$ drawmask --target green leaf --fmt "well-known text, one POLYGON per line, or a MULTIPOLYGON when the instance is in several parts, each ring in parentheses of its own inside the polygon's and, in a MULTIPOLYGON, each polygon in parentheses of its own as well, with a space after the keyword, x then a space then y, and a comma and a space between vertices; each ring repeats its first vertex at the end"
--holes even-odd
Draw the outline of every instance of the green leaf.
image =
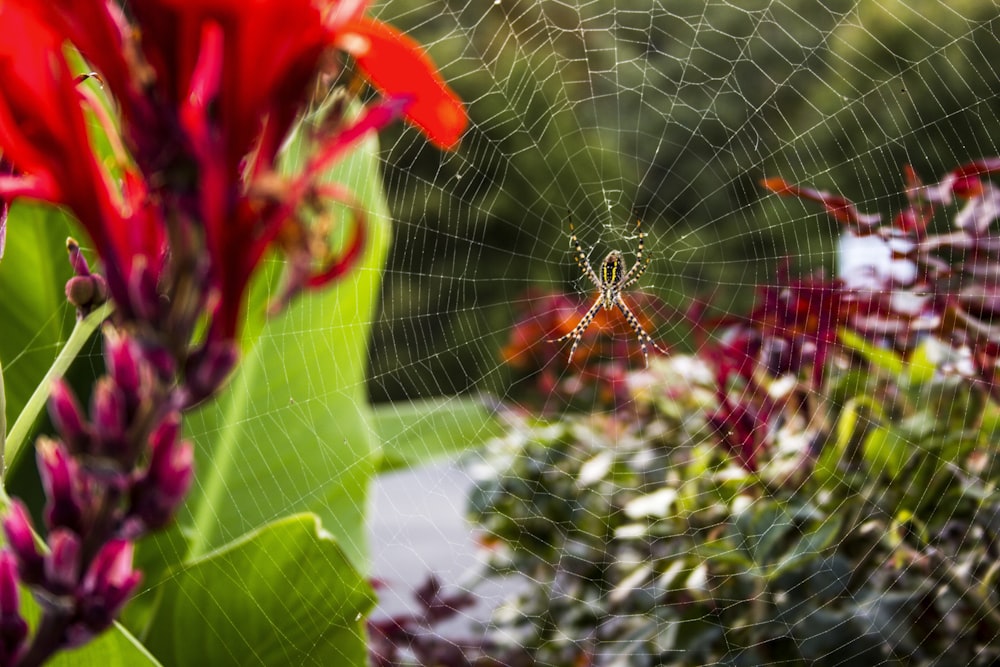
POLYGON ((66 256, 65 239, 74 232, 68 216, 54 207, 16 202, 11 208, 8 222, 6 251, 0 263, 0 320, 3 324, 3 334, 0 338, 0 364, 3 368, 6 399, 6 423, 13 423, 20 414, 64 345, 75 323, 75 309, 66 302, 64 284, 73 274, 66 256))
POLYGON ((178 568, 144 594, 158 596, 158 622, 145 639, 148 649, 167 665, 365 665, 366 656, 364 633, 360 620, 374 606, 374 593, 364 578, 352 566, 345 554, 320 526, 316 515, 302 514, 278 520, 218 550, 178 568))
POLYGON ((7 468, 15 468, 24 452, 30 450, 29 441, 47 403, 53 381, 64 376, 83 348, 101 325, 113 311, 113 306, 110 302, 90 313, 86 318, 77 321, 68 338, 24 405, 12 427, 4 444, 3 459, 7 468))
POLYGON ((832 545, 840 534, 843 520, 841 516, 832 516, 823 521, 820 525, 803 536, 783 555, 781 559, 768 574, 768 578, 775 579, 793 569, 799 568, 820 557, 823 551, 832 545))
MULTIPOLYGON (((183 520, 192 544, 189 556, 201 556, 282 515, 306 511, 317 513, 359 570, 366 571, 365 507, 369 484, 376 468, 377 454, 373 446, 365 381, 368 337, 389 245, 390 229, 378 168, 377 141, 373 136, 324 176, 323 180, 344 184, 355 196, 366 216, 367 241, 361 261, 345 278, 325 288, 300 294, 282 313, 265 322, 263 314, 277 290, 277 264, 273 260, 263 267, 249 296, 243 342, 244 356, 227 389, 219 398, 186 419, 186 432, 195 442, 197 477, 183 520)), ((289 148, 290 160, 302 163, 301 132, 289 148)))
POLYGON ((794 529, 793 519, 786 507, 779 503, 761 499, 756 501, 740 513, 736 518, 735 526, 738 532, 740 544, 759 569, 764 570, 775 563, 788 534, 794 529))
POLYGON ((872 364, 897 376, 902 375, 906 367, 906 363, 902 357, 889 349, 880 347, 869 342, 863 337, 845 328, 841 328, 838 333, 843 344, 859 353, 872 364))
POLYGON ((891 479, 898 477, 910 459, 915 450, 916 445, 903 436, 899 431, 890 427, 880 426, 869 433, 864 442, 863 450, 866 461, 875 473, 885 475, 891 479))
POLYGON ((482 445, 490 439, 501 434, 503 430, 494 413, 482 401, 465 397, 443 397, 406 403, 398 402, 375 405, 373 411, 373 427, 381 443, 380 473, 403 468, 407 468, 445 458, 482 445))
POLYGON ((847 401, 836 422, 833 441, 828 443, 823 449, 814 468, 814 475, 822 483, 839 482, 842 476, 840 472, 842 466, 851 464, 864 437, 877 421, 884 419, 881 408, 877 402, 866 396, 858 396, 847 401))
POLYGON ((910 355, 907 367, 909 380, 913 383, 919 385, 925 384, 931 381, 935 378, 937 368, 936 364, 933 360, 933 354, 930 349, 932 346, 940 347, 941 343, 935 341, 931 338, 927 338, 921 344, 916 347, 910 355))

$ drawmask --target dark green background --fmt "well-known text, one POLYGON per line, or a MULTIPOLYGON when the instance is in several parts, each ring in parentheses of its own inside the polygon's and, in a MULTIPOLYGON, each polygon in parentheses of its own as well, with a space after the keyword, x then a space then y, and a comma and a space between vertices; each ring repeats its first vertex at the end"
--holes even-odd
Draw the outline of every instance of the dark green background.
MULTIPOLYGON (((776 263, 788 255, 801 270, 822 265, 832 270, 836 227, 815 206, 767 196, 756 183, 767 174, 842 192, 867 210, 889 214, 899 202, 902 164, 910 163, 929 181, 967 159, 996 154, 1000 51, 997 3, 985 1, 761 0, 733 3, 678 0, 622 5, 611 0, 572 3, 526 0, 415 3, 395 0, 378 5, 373 13, 414 35, 427 49, 467 104, 473 123, 456 154, 440 154, 411 129, 396 127, 383 135, 384 177, 397 228, 371 353, 370 393, 376 401, 482 389, 503 397, 507 380, 497 355, 532 286, 553 290, 581 289, 566 237, 566 214, 571 209, 583 243, 596 261, 613 247, 633 253, 631 210, 642 214, 654 260, 641 285, 676 307, 695 296, 712 299, 719 309, 736 310, 747 304, 754 283, 767 282, 776 263)), ((687 331, 678 323, 660 323, 658 337, 675 345, 687 331)))

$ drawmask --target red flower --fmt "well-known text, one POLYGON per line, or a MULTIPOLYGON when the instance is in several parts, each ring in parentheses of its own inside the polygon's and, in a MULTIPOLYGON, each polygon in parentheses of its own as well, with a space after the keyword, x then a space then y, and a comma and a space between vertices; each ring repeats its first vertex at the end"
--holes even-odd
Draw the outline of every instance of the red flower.
POLYGON ((405 113, 406 118, 423 131, 434 144, 445 149, 455 148, 467 124, 467 117, 459 101, 449 89, 415 42, 386 24, 362 17, 348 23, 338 41, 339 46, 352 55, 371 81, 381 92, 413 99, 405 113))
POLYGON ((122 216, 113 202, 102 171, 90 145, 80 103, 77 78, 72 74, 62 55, 62 36, 51 26, 40 21, 28 3, 6 2, 0 5, 0 25, 4 25, 5 35, 0 43, 0 144, 5 160, 17 170, 16 174, 0 176, 0 193, 5 199, 26 196, 64 205, 73 210, 108 264, 109 274, 113 274, 122 266, 114 245, 117 231, 123 228, 122 216))
MULTIPOLYGON (((147 0, 129 7, 137 24, 130 26, 115 5, 98 0, 9 1, 0 6, 0 18, 9 34, 0 47, 0 150, 21 175, 0 177, 0 198, 28 196, 66 205, 83 222, 104 262, 111 294, 126 317, 144 319, 154 326, 195 318, 195 314, 167 312, 160 296, 165 288, 169 304, 196 302, 198 308, 214 308, 212 336, 232 339, 248 280, 261 258, 288 225, 300 225, 298 209, 322 196, 345 200, 343 189, 315 186, 314 177, 369 132, 379 129, 401 111, 437 145, 453 148, 466 124, 465 111, 417 44, 387 26, 362 16, 366 1, 315 3, 308 0, 147 0), (275 174, 277 154, 294 122, 312 98, 313 83, 331 47, 347 51, 388 100, 325 137, 303 173, 289 179, 275 174), (98 69, 122 111, 122 145, 120 187, 113 190, 90 145, 80 101, 88 103, 110 131, 113 123, 71 73, 61 50, 68 40, 98 69), (168 293, 175 274, 191 272, 204 297, 195 300, 168 293)), ((365 238, 362 219, 356 214, 357 234, 344 254, 314 271, 312 259, 291 255, 291 289, 319 285, 344 274, 359 257, 365 238)))

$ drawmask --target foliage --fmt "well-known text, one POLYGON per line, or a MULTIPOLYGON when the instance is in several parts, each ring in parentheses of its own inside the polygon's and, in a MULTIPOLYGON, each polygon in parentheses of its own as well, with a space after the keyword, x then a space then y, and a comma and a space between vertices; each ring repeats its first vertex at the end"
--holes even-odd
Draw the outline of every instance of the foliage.
MULTIPOLYGON (((490 638, 527 648, 536 664, 650 665, 655 664, 765 664, 789 660, 813 664, 894 662, 923 663, 946 656, 957 663, 990 664, 1000 632, 992 523, 1000 505, 993 433, 956 424, 954 415, 974 414, 968 389, 939 376, 911 390, 913 404, 886 405, 873 396, 879 383, 861 387, 850 373, 830 382, 830 391, 849 397, 834 414, 832 433, 817 433, 815 426, 791 418, 775 431, 774 443, 753 473, 723 453, 721 432, 690 416, 714 400, 710 369, 699 359, 680 356, 654 362, 655 396, 645 393, 649 414, 637 424, 606 418, 578 418, 559 425, 528 426, 490 448, 490 472, 481 479, 471 501, 474 516, 499 572, 523 574, 526 590, 494 615, 490 638), (943 394, 956 412, 936 410, 943 394), (819 458, 813 445, 824 434, 819 458)), ((911 377, 890 378, 903 385, 913 385, 911 377)))
POLYGON ((846 262, 842 277, 793 276, 786 267, 758 290, 757 303, 745 316, 693 317, 701 337, 699 354, 656 357, 647 369, 624 373, 626 400, 554 422, 524 414, 505 437, 492 441, 474 469, 477 481, 470 499, 471 515, 495 576, 516 577, 519 593, 496 612, 477 645, 444 665, 484 665, 524 659, 536 665, 792 664, 992 664, 1000 659, 1000 582, 997 577, 1000 500, 1000 460, 995 442, 1000 419, 993 278, 1000 267, 996 230, 998 191, 988 177, 1000 169, 1000 159, 986 158, 960 166, 928 186, 906 168, 905 205, 887 223, 839 195, 769 178, 763 185, 776 193, 819 203, 851 238, 866 238, 879 250, 869 264, 846 262), (949 218, 953 227, 938 234, 930 232, 932 220, 949 218))

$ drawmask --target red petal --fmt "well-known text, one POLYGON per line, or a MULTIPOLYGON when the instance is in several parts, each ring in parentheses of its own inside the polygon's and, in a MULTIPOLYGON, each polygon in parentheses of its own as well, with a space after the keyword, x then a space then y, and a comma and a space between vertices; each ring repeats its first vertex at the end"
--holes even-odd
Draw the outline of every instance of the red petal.
POLYGON ((432 143, 443 149, 451 149, 456 146, 467 125, 468 119, 462 103, 440 76, 429 57, 415 41, 386 24, 368 18, 361 18, 350 23, 339 36, 338 45, 352 56, 373 84, 386 96, 413 97, 413 102, 406 111, 406 118, 420 129, 432 143))
POLYGON ((366 242, 366 226, 364 220, 355 219, 355 232, 350 243, 339 258, 317 273, 309 277, 306 284, 312 288, 320 287, 326 285, 347 273, 350 269, 354 267, 360 259, 366 242))

